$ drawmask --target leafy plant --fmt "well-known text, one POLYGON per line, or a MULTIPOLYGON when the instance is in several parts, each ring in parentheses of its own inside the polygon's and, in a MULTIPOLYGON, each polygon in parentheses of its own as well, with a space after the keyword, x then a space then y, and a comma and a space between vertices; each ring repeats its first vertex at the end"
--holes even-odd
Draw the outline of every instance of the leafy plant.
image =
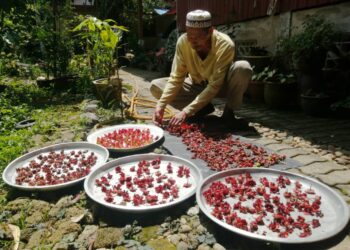
POLYGON ((105 107, 110 107, 119 106, 122 110, 122 84, 119 76, 118 63, 118 52, 119 44, 121 40, 123 31, 129 31, 123 26, 118 26, 116 22, 111 19, 101 20, 95 17, 89 16, 73 29, 73 31, 79 31, 79 35, 85 40, 85 48, 87 57, 87 61, 93 78, 99 78, 107 76, 107 80, 100 80, 96 82, 96 91, 104 106, 105 107), (112 78, 116 72, 118 76, 112 78))
POLYGON ((116 22, 111 19, 101 20, 95 17, 89 16, 72 30, 76 32, 79 31, 79 35, 85 40, 85 48, 87 55, 87 59, 89 66, 92 71, 92 76, 95 78, 106 76, 108 76, 108 80, 114 74, 114 70, 117 69, 117 54, 118 46, 122 36, 122 31, 129 31, 123 26, 118 26, 116 22))
POLYGON ((133 223, 131 225, 129 224, 125 226, 122 230, 123 234, 125 238, 126 239, 130 239, 128 240, 134 239, 135 235, 142 231, 142 227, 140 226, 138 226, 138 222, 137 221, 133 221, 133 223))
POLYGON ((318 64, 323 64, 322 57, 324 61, 326 49, 335 41, 339 38, 339 32, 335 30, 334 25, 326 20, 322 17, 317 15, 313 15, 308 17, 302 24, 301 31, 295 34, 288 38, 281 39, 278 45, 278 55, 287 58, 291 58, 294 63, 308 63, 316 61, 315 65, 318 64), (317 62, 317 60, 321 60, 321 62, 317 62))
POLYGON ((44 101, 49 100, 52 96, 53 93, 51 91, 39 88, 33 82, 21 80, 11 79, 6 84, 7 88, 5 90, 2 94, 4 98, 7 98, 11 105, 18 106, 16 105, 21 105, 25 103, 29 105, 34 106, 37 104, 42 105, 44 101))
POLYGON ((350 96, 346 97, 348 98, 343 99, 332 104, 331 107, 332 110, 336 110, 342 108, 350 109, 350 96))
POLYGON ((174 29, 169 35, 166 42, 165 47, 165 54, 167 61, 172 62, 173 59, 175 54, 176 44, 179 34, 177 30, 178 29, 174 29))
POLYGON ((281 83, 288 83, 294 80, 295 80, 295 75, 292 73, 284 73, 281 71, 275 68, 265 67, 262 71, 253 75, 252 78, 253 81, 274 82, 281 83))
POLYGON ((48 78, 51 76, 61 76, 67 73, 69 59, 73 52, 73 40, 71 36, 69 27, 76 18, 71 8, 71 1, 67 0, 60 1, 56 0, 27 0, 25 1, 10 2, 6 12, 1 12, 2 21, 0 21, 0 50, 8 55, 7 59, 16 60, 16 64, 12 64, 12 71, 10 73, 17 73, 13 69, 20 68, 24 63, 29 65, 26 70, 29 74, 34 73, 39 73, 36 67, 32 73, 30 64, 36 64, 40 61, 40 65, 46 73, 48 78))

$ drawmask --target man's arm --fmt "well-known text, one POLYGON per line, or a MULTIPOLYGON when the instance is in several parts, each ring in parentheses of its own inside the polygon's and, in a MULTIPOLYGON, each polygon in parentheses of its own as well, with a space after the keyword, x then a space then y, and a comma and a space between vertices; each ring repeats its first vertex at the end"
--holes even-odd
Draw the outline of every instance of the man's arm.
POLYGON ((208 84, 204 90, 187 106, 183 110, 188 116, 192 115, 198 111, 211 101, 217 94, 222 86, 228 69, 233 61, 234 55, 234 46, 227 46, 227 47, 218 51, 219 54, 216 60, 215 66, 214 73, 208 80, 208 84))
POLYGON ((171 73, 168 81, 162 95, 158 101, 157 103, 157 107, 162 108, 164 109, 168 103, 169 104, 174 99, 181 88, 185 79, 187 73, 187 69, 185 64, 184 63, 182 54, 181 49, 181 42, 180 40, 177 42, 175 55, 173 61, 171 73))

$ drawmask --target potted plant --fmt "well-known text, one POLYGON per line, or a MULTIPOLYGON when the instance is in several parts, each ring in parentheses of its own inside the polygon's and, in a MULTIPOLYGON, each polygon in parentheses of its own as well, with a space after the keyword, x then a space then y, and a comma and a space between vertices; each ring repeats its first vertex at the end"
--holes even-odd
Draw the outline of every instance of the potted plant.
POLYGON ((39 58, 40 62, 39 64, 47 75, 45 76, 38 77, 37 81, 38 87, 48 87, 52 86, 56 90, 62 90, 73 89, 77 78, 75 75, 69 74, 69 62, 73 55, 74 45, 71 36, 71 31, 70 26, 73 22, 75 17, 71 5, 70 1, 65 0, 63 1, 47 1, 40 4, 38 3, 32 5, 35 21, 32 26, 33 39, 37 39, 37 42, 40 48, 39 58))
POLYGON ((297 88, 296 79, 294 74, 289 72, 284 72, 276 68, 271 68, 267 67, 265 70, 267 71, 265 79, 264 92, 264 100, 267 105, 272 108, 288 108, 293 106, 296 104, 297 94, 297 88))
POLYGON ((330 108, 334 116, 341 118, 350 118, 350 95, 345 98, 338 101, 332 104, 331 104, 330 108))
POLYGON ((75 27, 73 31, 79 31, 79 35, 84 39, 87 59, 87 61, 91 71, 92 78, 96 80, 92 81, 96 87, 97 96, 105 107, 110 107, 116 105, 122 106, 122 96, 121 98, 122 90, 122 82, 119 76, 118 65, 118 46, 121 40, 123 31, 128 31, 124 26, 120 26, 112 19, 101 20, 95 17, 88 16, 77 26, 75 27))
POLYGON ((330 113, 330 106, 331 102, 329 97, 327 94, 318 92, 313 92, 310 90, 311 91, 300 95, 300 104, 302 109, 305 114, 313 116, 328 116, 330 113))
POLYGON ((346 98, 350 93, 350 85, 348 84, 350 80, 350 41, 345 42, 336 42, 332 44, 328 51, 324 66, 322 69, 324 80, 326 85, 327 91, 333 101, 337 101, 346 98))
MULTIPOLYGON (((264 86, 266 81, 269 77, 269 67, 266 67, 261 71, 253 74, 252 78, 247 89, 246 94, 250 100, 254 103, 263 103, 264 101, 264 86)), ((253 67, 254 72, 256 71, 255 67, 253 67)))
POLYGON ((289 69, 296 69, 300 74, 299 80, 301 93, 305 94, 311 90, 313 92, 321 92, 323 87, 323 81, 318 77, 322 74, 321 70, 324 65, 327 49, 335 41, 339 38, 339 32, 336 31, 333 24, 327 21, 323 17, 316 15, 308 17, 302 24, 301 30, 290 37, 281 39, 278 45, 277 54, 280 58, 284 58, 289 61, 284 63, 289 66, 289 69))

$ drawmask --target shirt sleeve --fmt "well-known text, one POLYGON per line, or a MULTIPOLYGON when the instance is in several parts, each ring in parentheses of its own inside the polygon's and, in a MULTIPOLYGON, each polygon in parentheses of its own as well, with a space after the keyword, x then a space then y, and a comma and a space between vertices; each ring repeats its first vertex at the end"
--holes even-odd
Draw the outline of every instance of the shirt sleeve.
POLYGON ((175 54, 172 65, 171 73, 169 78, 162 95, 158 101, 156 106, 163 108, 173 100, 181 89, 187 73, 187 69, 185 64, 184 62, 182 50, 182 39, 178 39, 180 40, 177 42, 175 54))
POLYGON ((182 110, 188 115, 192 115, 198 111, 206 105, 216 96, 224 82, 227 71, 231 64, 234 58, 234 46, 226 46, 225 48, 219 49, 217 53, 217 57, 213 72, 214 72, 212 76, 208 79, 208 83, 205 89, 187 106, 182 110))

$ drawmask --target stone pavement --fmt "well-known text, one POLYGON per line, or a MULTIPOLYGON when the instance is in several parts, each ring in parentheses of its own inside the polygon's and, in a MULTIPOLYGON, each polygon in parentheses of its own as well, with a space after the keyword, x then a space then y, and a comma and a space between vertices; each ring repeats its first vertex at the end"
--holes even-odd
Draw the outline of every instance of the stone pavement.
MULTIPOLYGON (((273 110, 269 109, 263 105, 245 103, 243 107, 235 114, 249 122, 250 130, 245 132, 241 131, 237 133, 295 160, 303 164, 300 168, 288 170, 292 172, 309 176, 315 178, 331 187, 341 195, 348 204, 350 204, 350 120, 346 120, 331 118, 321 118, 306 116, 297 110, 273 110)), ((161 76, 158 73, 127 68, 121 72, 124 81, 139 87, 139 95, 146 98, 153 99, 149 92, 150 80, 161 76)), ((349 226, 347 228, 347 235, 332 248, 333 250, 350 249, 350 245, 349 226)), ((218 99, 215 103, 216 110, 215 114, 219 115, 223 107, 223 101, 218 99)), ((148 109, 146 112, 151 113, 148 109)))

